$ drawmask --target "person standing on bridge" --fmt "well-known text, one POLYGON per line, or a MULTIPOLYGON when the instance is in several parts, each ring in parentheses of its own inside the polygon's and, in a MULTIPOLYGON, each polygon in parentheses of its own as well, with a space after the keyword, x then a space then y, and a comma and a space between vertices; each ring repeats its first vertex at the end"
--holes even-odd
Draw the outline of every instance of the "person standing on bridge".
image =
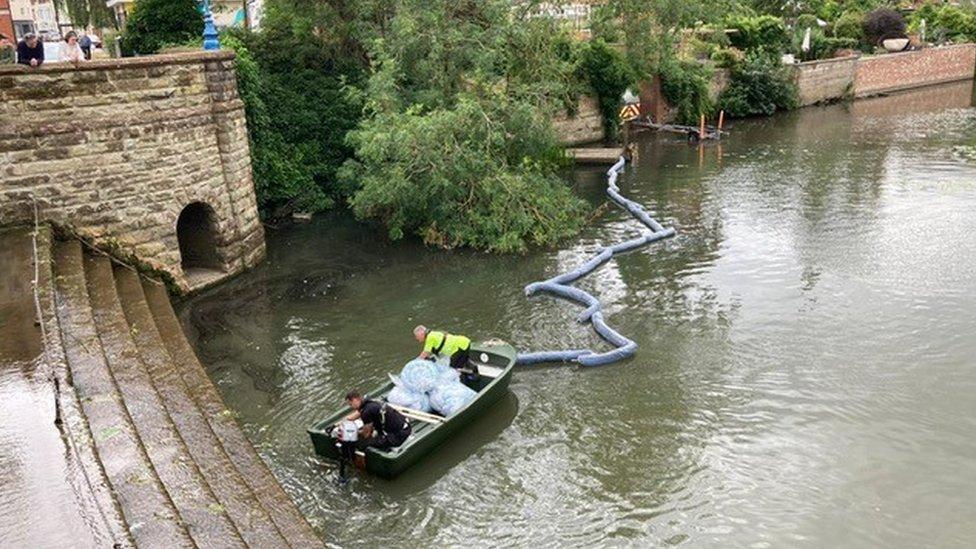
POLYGON ((414 328, 414 336, 423 346, 420 358, 433 360, 433 357, 449 357, 451 367, 460 371, 469 372, 470 344, 470 339, 460 335, 452 335, 442 331, 432 331, 421 325, 414 328))
POLYGON ((17 63, 35 67, 41 66, 45 59, 43 42, 42 44, 35 33, 28 33, 21 42, 18 43, 17 52, 17 63))
POLYGON ((85 60, 92 60, 92 47, 93 43, 91 38, 86 32, 82 32, 78 40, 78 44, 84 56, 85 60))
POLYGON ((65 36, 64 41, 60 47, 60 61, 65 62, 69 62, 77 64, 86 60, 86 58, 78 42, 77 34, 73 31, 69 31, 65 36))

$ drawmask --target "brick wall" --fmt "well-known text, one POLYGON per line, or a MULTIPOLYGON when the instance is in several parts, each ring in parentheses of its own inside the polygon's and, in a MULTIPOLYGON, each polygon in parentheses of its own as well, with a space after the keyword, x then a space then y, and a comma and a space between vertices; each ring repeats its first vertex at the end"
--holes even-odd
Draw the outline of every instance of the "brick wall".
MULTIPOLYGON (((662 82, 660 76, 655 76, 649 80, 644 80, 639 83, 639 90, 641 102, 641 117, 649 117, 654 123, 666 123, 673 122, 677 116, 677 109, 669 104, 661 89, 662 82)), ((721 95, 729 85, 731 80, 730 70, 724 69, 715 69, 708 83, 708 95, 713 102, 717 102, 721 95)))
POLYGON ((858 55, 840 58, 800 63, 794 67, 799 96, 800 106, 806 106, 840 99, 853 92, 855 70, 858 62, 858 55))
POLYGON ((567 114, 561 114, 553 119, 553 126, 561 142, 568 146, 585 144, 603 140, 604 136, 603 120, 596 97, 590 96, 581 96, 578 102, 576 113, 571 116, 567 114))
POLYGON ((37 196, 43 219, 67 225, 99 245, 118 247, 152 267, 170 273, 181 288, 190 289, 182 267, 176 228, 179 213, 190 203, 202 202, 211 208, 220 269, 227 277, 261 261, 265 246, 254 193, 243 104, 237 96, 233 52, 196 52, 181 54, 89 62, 76 67, 55 62, 33 70, 18 66, 0 67, 0 225, 30 220, 30 195, 37 196))
POLYGON ((920 51, 881 55, 861 58, 856 67, 854 85, 855 97, 863 97, 929 85, 969 79, 973 79, 976 72, 976 44, 963 44, 959 45, 925 49, 920 51))
POLYGON ((6 35, 13 44, 16 38, 13 26, 13 15, 10 7, 9 0, 0 0, 0 34, 6 35))

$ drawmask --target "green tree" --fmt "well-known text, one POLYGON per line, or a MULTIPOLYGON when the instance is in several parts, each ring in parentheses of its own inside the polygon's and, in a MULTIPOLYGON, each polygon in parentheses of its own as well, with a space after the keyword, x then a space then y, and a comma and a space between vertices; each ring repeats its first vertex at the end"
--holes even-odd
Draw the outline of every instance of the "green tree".
POLYGON ((101 28, 105 28, 114 27, 115 23, 114 17, 111 11, 103 0, 57 0, 59 7, 66 11, 73 25, 77 28, 86 28, 90 26, 101 28))
POLYGON ((560 151, 545 117, 528 103, 486 89, 475 93, 463 91, 452 106, 423 111, 418 108, 376 114, 349 135, 357 156, 344 167, 343 174, 359 188, 349 200, 358 218, 375 220, 385 227, 391 240, 415 233, 427 243, 444 247, 466 246, 504 252, 524 250, 529 244, 550 244, 577 231, 585 221, 584 207, 553 169, 553 161, 560 151))
POLYGON ((640 77, 646 77, 658 73, 662 63, 672 56, 682 30, 704 24, 718 24, 727 16, 753 13, 741 0, 608 0, 599 10, 599 22, 597 27, 601 35, 617 38, 623 43, 628 62, 640 77))
POLYGON ((668 102, 677 109, 677 121, 686 124, 697 124, 702 114, 709 115, 714 109, 714 105, 709 97, 709 84, 712 73, 709 68, 695 61, 687 60, 680 60, 671 56, 661 66, 661 90, 668 102))
POLYGON ((197 7, 196 0, 136 0, 132 12, 127 19, 123 36, 124 47, 127 51, 143 54, 155 53, 167 44, 180 44, 201 38, 203 29, 203 18, 197 7))
POLYGON ((603 117, 605 133, 609 136, 616 134, 618 123, 618 109, 621 97, 628 87, 637 81, 634 71, 619 52, 607 44, 601 39, 596 39, 587 43, 580 52, 580 66, 592 89, 597 95, 603 117))
POLYGON ((744 51, 760 49, 775 53, 782 53, 790 47, 791 36, 782 19, 778 17, 767 15, 762 15, 755 17, 746 16, 730 17, 727 22, 728 26, 737 31, 730 38, 732 45, 744 51))
POLYGON ((356 154, 342 169, 342 180, 356 187, 349 202, 359 218, 381 223, 393 239, 415 233, 431 244, 447 247, 468 246, 497 251, 521 251, 531 244, 548 244, 577 231, 584 221, 584 203, 574 197, 557 172, 562 163, 562 152, 551 128, 549 115, 567 94, 576 66, 565 62, 564 45, 548 20, 537 21, 527 12, 513 11, 510 1, 397 0, 395 12, 379 27, 373 26, 369 54, 373 61, 372 74, 363 94, 366 116, 348 139, 356 154))
POLYGON ((864 39, 864 30, 863 26, 864 20, 864 16, 861 12, 855 11, 849 11, 842 14, 833 24, 833 33, 836 38, 847 38, 855 40, 859 42, 864 39))
POLYGON ((755 50, 748 54, 745 63, 733 69, 730 83, 719 99, 719 107, 731 116, 740 117, 756 115, 770 115, 779 110, 788 110, 796 108, 798 103, 798 91, 790 68, 783 65, 775 55, 762 50, 755 50))

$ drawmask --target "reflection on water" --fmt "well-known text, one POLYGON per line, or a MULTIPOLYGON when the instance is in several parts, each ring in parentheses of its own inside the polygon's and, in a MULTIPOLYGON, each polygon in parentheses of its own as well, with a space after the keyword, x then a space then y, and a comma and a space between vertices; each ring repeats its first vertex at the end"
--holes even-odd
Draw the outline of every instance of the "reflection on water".
POLYGON ((104 524, 93 502, 89 502, 76 459, 68 450, 55 425, 55 396, 42 355, 41 332, 35 321, 33 294, 33 255, 29 233, 25 229, 0 230, 0 387, 0 547, 96 547, 105 545, 104 524))
MULTIPOLYGON (((606 303, 609 322, 641 345, 637 357, 628 363, 590 370, 559 367, 521 368, 512 379, 514 397, 424 464, 394 482, 364 478, 344 489, 331 482, 331 466, 315 459, 303 430, 337 404, 347 389, 373 387, 417 351, 409 331, 418 321, 481 337, 502 337, 521 349, 601 347, 591 330, 573 325, 578 308, 552 299, 525 299, 521 286, 576 265, 603 243, 618 241, 638 230, 626 213, 610 208, 578 238, 560 247, 519 257, 427 250, 414 243, 389 244, 341 215, 269 233, 269 260, 259 268, 182 306, 183 319, 229 406, 238 411, 252 439, 326 540, 346 545, 411 544, 459 545, 478 540, 503 545, 679 544, 733 546, 963 546, 976 536, 976 516, 969 497, 976 492, 976 337, 976 162, 964 153, 976 146, 976 121, 971 82, 904 95, 799 111, 770 119, 738 121, 721 148, 691 149, 682 140, 646 135, 640 143, 639 165, 621 180, 623 191, 680 232, 674 240, 618 258, 579 283, 606 303)), ((576 191, 596 205, 603 202, 601 168, 575 173, 576 191)))

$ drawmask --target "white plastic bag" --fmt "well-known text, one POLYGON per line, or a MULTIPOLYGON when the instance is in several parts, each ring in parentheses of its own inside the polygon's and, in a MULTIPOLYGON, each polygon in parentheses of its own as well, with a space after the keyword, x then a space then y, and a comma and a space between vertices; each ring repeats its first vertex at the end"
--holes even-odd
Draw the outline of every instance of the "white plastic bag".
POLYGON ((477 393, 458 381, 440 383, 431 390, 429 399, 431 407, 443 416, 448 417, 454 414, 470 402, 475 399, 477 393))
POLYGON ((387 401, 391 404, 425 412, 430 412, 431 410, 429 398, 426 394, 412 391, 402 386, 396 385, 387 396, 387 401))
POLYGON ((403 368, 399 377, 403 387, 412 391, 420 393, 424 393, 430 391, 436 383, 438 379, 439 369, 437 365, 433 362, 421 359, 416 359, 407 363, 403 368))

